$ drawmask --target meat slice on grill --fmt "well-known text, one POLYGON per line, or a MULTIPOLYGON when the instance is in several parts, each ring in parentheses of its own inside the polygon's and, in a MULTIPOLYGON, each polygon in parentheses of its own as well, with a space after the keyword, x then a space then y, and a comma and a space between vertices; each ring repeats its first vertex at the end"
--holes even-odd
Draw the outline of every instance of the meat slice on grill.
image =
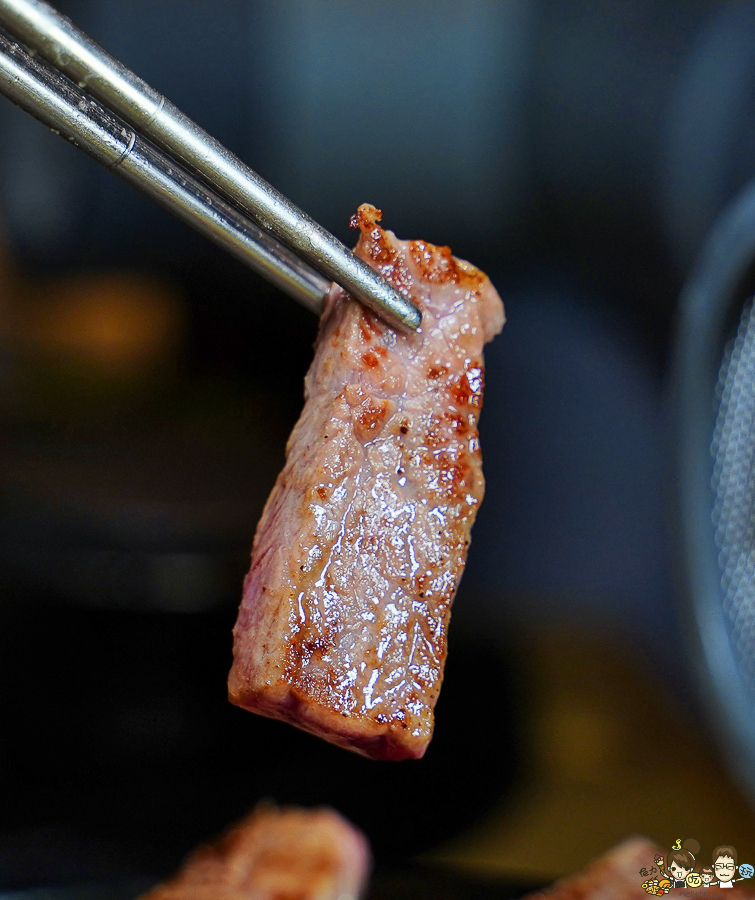
POLYGON ((173 878, 143 895, 139 900, 293 900, 357 900, 363 894, 370 867, 370 855, 366 838, 343 818, 328 808, 309 810, 262 805, 213 843, 193 852, 173 878))
POLYGON ((642 870, 649 872, 660 849, 655 843, 643 837, 636 836, 628 838, 589 864, 586 868, 575 874, 558 880, 548 890, 527 896, 524 900, 649 900, 649 894, 642 888, 642 883, 648 879, 641 875, 642 870))
POLYGON ((363 204, 351 223, 362 231, 355 251, 418 304, 424 315, 421 334, 398 334, 334 286, 323 316, 314 359, 305 381, 305 406, 288 442, 286 463, 267 502, 257 531, 234 637, 234 661, 229 680, 230 699, 238 705, 261 714, 285 720, 337 744, 379 759, 421 758, 432 736, 434 708, 442 682, 450 609, 465 563, 471 528, 484 492, 477 424, 483 393, 483 346, 503 328, 503 304, 485 275, 444 248, 421 241, 401 241, 379 226, 380 211, 363 204))

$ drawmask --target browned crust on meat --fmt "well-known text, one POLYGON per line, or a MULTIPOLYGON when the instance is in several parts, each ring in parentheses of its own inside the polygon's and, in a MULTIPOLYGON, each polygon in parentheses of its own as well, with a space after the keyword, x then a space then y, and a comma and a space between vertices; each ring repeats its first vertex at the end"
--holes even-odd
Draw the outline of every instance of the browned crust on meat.
MULTIPOLYGON (((382 211, 369 204, 362 204, 350 221, 351 227, 361 231, 356 251, 360 256, 371 261, 376 269, 397 288, 409 292, 412 281, 402 253, 398 253, 379 223, 382 219, 382 211)), ((437 246, 422 240, 407 241, 409 255, 421 278, 432 284, 438 285, 446 283, 465 284, 474 289, 486 282, 486 276, 475 267, 454 257, 448 246, 437 246)), ((372 321, 377 321, 370 313, 372 321)))

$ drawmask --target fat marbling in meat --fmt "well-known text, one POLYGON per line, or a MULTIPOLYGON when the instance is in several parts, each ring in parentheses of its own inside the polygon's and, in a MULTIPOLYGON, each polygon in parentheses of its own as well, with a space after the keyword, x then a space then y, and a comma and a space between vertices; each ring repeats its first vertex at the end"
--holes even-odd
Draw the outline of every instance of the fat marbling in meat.
POLYGON ((500 331, 504 321, 503 304, 486 276, 470 264, 453 258, 449 249, 420 241, 400 241, 379 226, 380 211, 363 204, 351 223, 362 231, 355 252, 418 304, 423 314, 421 334, 398 334, 334 286, 323 315, 313 363, 305 379, 305 408, 288 441, 286 463, 267 502, 257 530, 234 636, 234 661, 228 682, 231 701, 249 710, 286 721, 340 745, 377 759, 421 758, 430 741, 445 659, 450 609, 465 563, 471 530, 484 490, 477 426, 483 395, 483 345, 500 331))

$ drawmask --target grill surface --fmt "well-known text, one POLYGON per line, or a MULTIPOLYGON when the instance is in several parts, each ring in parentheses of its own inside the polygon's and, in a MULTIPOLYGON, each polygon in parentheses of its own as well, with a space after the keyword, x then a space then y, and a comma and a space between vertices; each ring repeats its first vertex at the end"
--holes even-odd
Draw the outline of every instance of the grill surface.
POLYGON ((715 500, 712 514, 721 571, 722 601, 733 653, 750 699, 755 702, 755 305, 751 299, 744 307, 736 336, 727 344, 719 374, 717 393, 718 411, 711 449, 714 461, 712 479, 715 500))

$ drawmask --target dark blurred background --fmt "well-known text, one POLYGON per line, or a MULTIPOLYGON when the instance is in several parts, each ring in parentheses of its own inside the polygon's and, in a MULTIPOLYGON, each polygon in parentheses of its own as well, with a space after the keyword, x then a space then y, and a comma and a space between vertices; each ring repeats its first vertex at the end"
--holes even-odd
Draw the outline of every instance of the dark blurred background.
POLYGON ((464 866, 541 880, 580 862, 625 831, 693 825, 692 788, 700 802, 697 838, 713 821, 733 829, 753 820, 734 783, 717 813, 714 788, 728 778, 705 743, 685 660, 671 582, 674 529, 664 502, 670 479, 666 391, 677 294, 709 228, 726 203, 755 171, 755 3, 706 0, 467 0, 398 0, 369 4, 339 0, 60 0, 59 8, 340 238, 352 244, 347 222, 360 202, 375 203, 397 235, 442 242, 489 273, 505 302, 510 323, 487 352, 487 391, 482 433, 488 488, 456 610, 435 739, 424 761, 396 766, 368 763, 282 725, 233 709, 224 698, 232 628, 256 521, 283 458, 285 439, 298 414, 317 321, 306 312, 8 103, 0 102, 0 723, 0 888, 167 874, 186 851, 266 796, 287 802, 334 804, 368 831, 381 864, 429 855, 464 866), (666 741, 644 769, 623 772, 638 797, 650 798, 668 771, 687 781, 689 801, 658 819, 654 805, 638 801, 598 828, 593 807, 615 804, 622 778, 607 774, 656 721, 666 741), (574 784, 512 856, 512 816, 541 788, 535 758, 574 784), (569 820, 581 837, 560 855, 554 843, 569 820), (495 820, 504 838, 468 838, 495 820))

